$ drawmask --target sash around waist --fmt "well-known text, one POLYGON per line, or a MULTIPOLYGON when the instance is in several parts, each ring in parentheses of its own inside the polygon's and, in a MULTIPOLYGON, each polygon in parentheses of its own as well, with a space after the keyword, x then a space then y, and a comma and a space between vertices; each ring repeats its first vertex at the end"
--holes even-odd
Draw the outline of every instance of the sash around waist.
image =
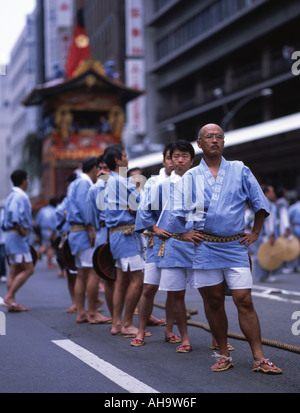
POLYGON ((83 224, 71 224, 70 228, 70 232, 72 233, 75 232, 81 232, 88 231, 88 228, 83 224))
MULTIPOLYGON (((9 229, 5 232, 16 234, 21 235, 16 229, 9 229)), ((30 234, 30 230, 27 230, 26 228, 25 232, 25 236, 27 236, 27 238, 30 234)))
POLYGON ((120 232, 124 234, 125 235, 133 235, 134 233, 135 228, 135 224, 132 224, 128 225, 123 225, 110 228, 109 229, 109 235, 120 232))
MULTIPOLYGON (((206 233, 201 231, 198 232, 204 235, 204 242, 218 243, 229 242, 235 241, 241 239, 243 235, 242 233, 233 235, 231 236, 219 236, 211 234, 206 233)), ((165 242, 165 240, 163 240, 160 249, 158 256, 164 256, 165 242)), ((172 238, 173 238, 177 240, 185 242, 185 241, 180 234, 172 234, 172 238)))

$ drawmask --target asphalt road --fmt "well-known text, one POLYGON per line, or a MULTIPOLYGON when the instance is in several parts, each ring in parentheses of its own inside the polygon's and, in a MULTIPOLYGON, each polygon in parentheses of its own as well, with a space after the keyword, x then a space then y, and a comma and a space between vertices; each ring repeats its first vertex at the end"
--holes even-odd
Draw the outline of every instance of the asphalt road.
MULTIPOLYGON (((263 338, 270 341, 264 347, 265 356, 285 370, 281 376, 268 376, 251 372, 252 358, 248 343, 235 337, 240 333, 236 310, 230 297, 226 298, 230 337, 229 342, 236 348, 232 354, 235 367, 224 373, 212 373, 209 368, 213 363, 211 346, 211 335, 202 326, 207 323, 203 311, 202 302, 198 292, 188 289, 186 297, 187 308, 198 309, 198 314, 192 315, 190 321, 197 324, 188 326, 194 351, 188 354, 177 354, 175 345, 164 342, 164 327, 149 327, 152 335, 141 348, 131 348, 129 338, 111 336, 109 325, 75 324, 76 314, 68 314, 64 311, 70 305, 66 279, 57 278, 55 270, 51 271, 45 270, 45 261, 39 261, 34 275, 18 293, 17 300, 31 309, 25 313, 9 313, 2 307, 0 315, 0 334, 4 333, 3 319, 6 327, 5 335, 0 335, 0 393, 93 393, 102 394, 101 399, 105 407, 125 407, 120 404, 123 399, 128 399, 126 407, 135 410, 134 397, 128 394, 147 394, 147 407, 173 407, 174 403, 181 403, 183 407, 199 407, 198 394, 209 393, 300 393, 299 355, 300 337, 300 274, 283 275, 274 283, 254 285, 253 297, 260 320, 263 338), (282 343, 298 347, 298 352, 282 349, 282 343), (154 406, 160 400, 163 405, 154 406)), ((164 305, 165 293, 157 292, 156 302, 164 305)), ((159 317, 165 317, 163 309, 155 306, 153 314, 159 317)), ((5 284, 0 284, 0 297, 5 295, 5 284)), ((109 315, 106 307, 102 314, 109 315)), ((135 316, 136 326, 139 319, 135 316)))

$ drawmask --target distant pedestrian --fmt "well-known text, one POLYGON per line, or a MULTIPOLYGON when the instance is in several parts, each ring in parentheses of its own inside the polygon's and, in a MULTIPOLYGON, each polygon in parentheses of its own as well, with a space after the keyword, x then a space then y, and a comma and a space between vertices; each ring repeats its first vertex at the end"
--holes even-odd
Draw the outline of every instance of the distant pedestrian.
POLYGON ((34 267, 29 240, 33 228, 32 223, 32 213, 30 200, 25 192, 28 186, 27 173, 23 170, 17 170, 12 173, 11 178, 13 185, 12 190, 6 200, 5 207, 4 224, 6 231, 6 252, 8 259, 10 269, 7 284, 7 293, 4 300, 9 312, 13 312, 28 311, 28 308, 16 302, 16 294, 28 279, 34 272, 34 267))
POLYGON ((144 263, 142 255, 142 244, 141 235, 134 232, 135 222, 135 212, 131 206, 130 200, 132 194, 139 194, 133 181, 127 178, 127 172, 128 160, 125 150, 119 145, 111 145, 105 150, 104 157, 104 161, 111 170, 111 174, 107 184, 107 207, 105 211, 105 224, 109 230, 109 234, 110 246, 113 257, 116 261, 116 267, 117 275, 114 288, 113 299, 113 321, 111 331, 111 335, 122 335, 134 338, 138 331, 137 327, 133 326, 133 315, 141 295, 143 284, 143 275, 144 263), (121 172, 121 168, 126 169, 126 172, 122 177, 121 172), (124 321, 122 321, 123 311, 124 309, 124 321))
POLYGON ((86 205, 85 203, 90 187, 96 182, 98 170, 96 157, 89 157, 83 161, 82 175, 73 182, 68 194, 67 219, 70 225, 70 232, 68 238, 71 251, 75 258, 75 262, 77 269, 77 273, 74 292, 77 311, 77 323, 103 324, 111 322, 111 319, 100 314, 97 311, 99 304, 98 290, 99 278, 95 272, 93 266, 93 260, 92 260, 95 242, 95 231, 89 224, 87 217, 86 205), (85 301, 86 297, 88 304, 88 312, 85 308, 85 301))
POLYGON ((4 208, 2 205, 0 208, 0 280, 1 282, 5 282, 7 281, 6 272, 6 262, 5 243, 5 233, 3 228, 4 224, 4 208))
POLYGON ((57 203, 57 198, 50 198, 49 204, 42 208, 38 211, 35 224, 38 229, 41 239, 41 246, 39 250, 39 255, 41 256, 45 253, 47 257, 47 269, 52 270, 54 266, 53 260, 55 253, 53 246, 53 243, 56 237, 56 215, 55 210, 57 203))

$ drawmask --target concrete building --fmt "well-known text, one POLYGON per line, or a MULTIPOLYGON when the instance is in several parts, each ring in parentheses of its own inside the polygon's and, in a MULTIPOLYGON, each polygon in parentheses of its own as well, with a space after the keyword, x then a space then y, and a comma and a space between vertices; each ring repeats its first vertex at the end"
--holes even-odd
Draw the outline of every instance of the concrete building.
MULTIPOLYGON (((0 103, 1 107, 0 118, 1 145, 4 150, 0 152, 1 160, 0 164, 1 172, 0 199, 4 198, 9 192, 11 185, 9 177, 13 170, 27 166, 23 164, 23 148, 26 138, 31 134, 36 134, 39 122, 39 111, 35 108, 26 109, 22 104, 22 100, 37 83, 37 53, 36 42, 37 36, 36 15, 36 11, 27 16, 26 26, 20 35, 11 53, 10 61, 6 69, 6 74, 1 77, 1 99, 0 103)), ((32 195, 35 195, 37 190, 36 185, 31 185, 32 195)))
POLYGON ((300 190, 299 141, 300 127, 298 121, 300 109, 300 97, 297 91, 300 77, 294 75, 291 69, 293 63, 292 52, 300 49, 299 36, 300 10, 298 0, 283 2, 279 0, 146 0, 145 5, 146 73, 148 135, 151 141, 165 144, 175 139, 186 139, 195 142, 200 127, 209 122, 221 123, 226 131, 239 130, 240 141, 238 145, 234 139, 230 142, 228 133, 226 141, 228 148, 225 153, 227 158, 242 160, 252 168, 260 180, 300 190), (260 130, 248 129, 260 125, 260 130), (273 126, 276 122, 278 134, 273 126))
POLYGON ((44 27, 44 62, 45 78, 47 81, 56 77, 56 72, 58 68, 64 70, 67 61, 69 50, 73 35, 74 19, 75 7, 74 9, 75 0, 42 0, 38 6, 42 8, 44 17, 43 21, 44 27))
POLYGON ((40 154, 38 152, 41 145, 39 133, 42 116, 42 107, 25 107, 22 103, 23 99, 38 85, 43 84, 57 76, 56 68, 64 69, 68 57, 69 47, 72 39, 74 19, 74 0, 37 0, 34 12, 28 16, 24 29, 17 40, 13 48, 8 66, 1 69, 0 84, 0 133, 1 137, 0 142, 1 147, 0 160, 1 183, 0 188, 0 199, 4 198, 10 189, 11 185, 9 177, 13 170, 22 167, 29 170, 30 183, 29 196, 38 197, 40 189, 40 174, 38 158, 40 154), (27 154, 24 155, 24 145, 28 137, 27 154), (36 159, 36 163, 27 162, 31 156, 36 159))

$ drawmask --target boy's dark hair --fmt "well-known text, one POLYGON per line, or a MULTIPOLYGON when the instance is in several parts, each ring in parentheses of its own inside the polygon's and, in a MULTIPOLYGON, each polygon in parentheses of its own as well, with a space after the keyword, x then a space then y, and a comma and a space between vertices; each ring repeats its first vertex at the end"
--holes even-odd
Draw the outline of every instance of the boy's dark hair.
POLYGON ((97 164, 99 165, 101 163, 105 162, 104 159, 104 154, 101 154, 97 159, 97 164))
POLYGON ((88 157, 83 161, 82 168, 83 173, 89 173, 96 165, 97 167, 97 157, 88 157))
POLYGON ((21 186, 24 180, 27 180, 27 172, 23 170, 15 170, 11 175, 11 180, 14 186, 18 187, 21 186))
POLYGON ((134 172, 138 171, 141 176, 142 174, 142 169, 138 167, 133 167, 135 168, 132 168, 127 171, 127 175, 128 177, 131 176, 132 172, 134 172))
POLYGON ((116 168, 116 163, 115 158, 119 159, 120 161, 122 158, 122 154, 123 148, 121 145, 117 144, 112 144, 105 149, 104 154, 103 160, 106 164, 110 170, 114 171, 116 168))
POLYGON ((163 152, 163 158, 164 160, 167 154, 169 150, 170 151, 171 151, 173 147, 173 145, 175 144, 171 143, 167 145, 166 146, 163 152))
POLYGON ((170 155, 172 159, 172 157, 174 150, 178 150, 182 152, 189 152, 191 156, 191 159, 194 159, 195 155, 195 151, 194 148, 190 142, 183 140, 177 140, 173 145, 170 151, 170 155))
POLYGON ((53 197, 52 196, 49 200, 49 205, 52 205, 50 206, 56 207, 58 202, 57 198, 53 197))
POLYGON ((65 182, 68 182, 66 183, 70 182, 70 183, 77 179, 77 174, 74 172, 70 174, 65 180, 65 182))

